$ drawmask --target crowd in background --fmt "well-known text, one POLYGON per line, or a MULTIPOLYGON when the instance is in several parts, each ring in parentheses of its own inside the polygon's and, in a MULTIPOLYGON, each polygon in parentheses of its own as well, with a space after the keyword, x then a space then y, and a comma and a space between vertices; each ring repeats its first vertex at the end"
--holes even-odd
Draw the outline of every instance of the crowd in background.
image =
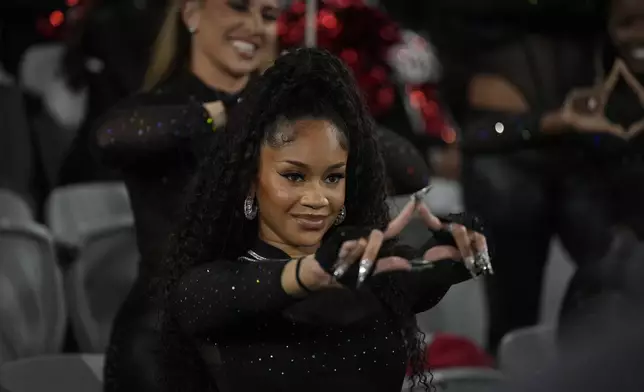
MULTIPOLYGON (((641 336, 624 332, 636 345, 617 341, 624 325, 640 322, 630 317, 641 312, 644 253, 640 239, 644 232, 644 142, 644 5, 636 0, 541 2, 467 1, 382 1, 367 8, 358 1, 320 2, 318 39, 321 45, 337 55, 353 69, 377 123, 392 196, 409 195, 429 182, 460 190, 463 209, 481 216, 489 232, 495 275, 486 278, 484 295, 489 327, 484 341, 474 341, 465 349, 466 365, 490 367, 504 337, 515 330, 538 325, 546 267, 553 238, 558 238, 577 268, 563 299, 555 336, 573 359, 590 340, 597 342, 597 354, 629 346, 630 351, 640 350, 641 336), (489 357, 473 346, 482 345, 489 357)), ((132 174, 101 162, 92 148, 106 112, 143 89, 145 76, 167 5, 163 0, 120 1, 78 0, 40 2, 11 0, 0 5, 0 188, 13 192, 27 202, 37 221, 47 223, 47 201, 55 190, 69 185, 132 181, 132 174)), ((303 4, 295 4, 281 16, 276 46, 267 51, 261 68, 268 67, 281 50, 296 46, 303 40, 303 4)), ((573 375, 565 379, 554 366, 551 390, 581 390, 573 375)), ((57 256, 64 270, 70 268, 79 250, 59 244, 57 256)), ((228 99, 225 92, 214 97, 194 86, 201 103, 228 99)), ((78 352, 78 338, 69 330, 63 350, 78 352)), ((158 195, 150 192, 131 201, 145 204, 158 195)), ((641 351, 624 354, 624 358, 641 358, 641 351)), ((171 86, 193 83, 174 78, 171 86)), ((138 122, 127 130, 140 132, 138 122)), ((168 177, 184 175, 169 169, 168 177)), ((570 374, 587 372, 571 367, 570 374)))

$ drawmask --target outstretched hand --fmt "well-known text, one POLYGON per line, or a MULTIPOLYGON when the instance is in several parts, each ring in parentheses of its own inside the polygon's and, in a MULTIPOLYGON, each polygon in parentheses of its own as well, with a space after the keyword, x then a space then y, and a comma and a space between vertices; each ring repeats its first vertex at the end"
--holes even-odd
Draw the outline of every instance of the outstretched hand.
POLYGON ((359 286, 371 275, 388 271, 403 270, 411 270, 411 266, 405 259, 395 257, 378 259, 382 244, 391 237, 379 230, 372 230, 350 227, 339 227, 318 249, 315 254, 311 256, 313 268, 318 281, 328 282, 328 285, 342 285, 349 286, 357 284, 359 286), (374 264, 377 259, 378 263, 374 264))
POLYGON ((422 197, 430 188, 425 188, 415 194, 396 217, 391 220, 384 232, 379 230, 365 230, 354 228, 339 228, 318 250, 315 255, 311 256, 318 278, 327 281, 331 284, 353 285, 357 280, 357 286, 362 285, 371 275, 395 271, 411 271, 425 268, 434 262, 442 260, 462 261, 474 276, 484 272, 492 273, 487 247, 486 237, 481 233, 471 230, 456 222, 446 222, 435 216, 423 202, 422 197), (419 250, 419 259, 409 260, 399 256, 379 257, 382 245, 387 240, 397 237, 417 213, 432 232, 449 235, 450 241, 437 241, 429 248, 419 250))
POLYGON ((435 232, 435 237, 441 237, 435 241, 429 241, 433 246, 423 249, 419 259, 408 261, 413 268, 422 268, 434 262, 442 260, 450 260, 463 261, 474 276, 481 272, 487 272, 492 273, 487 246, 487 239, 485 235, 457 222, 446 222, 435 216, 425 204, 421 198, 416 197, 411 199, 396 218, 394 218, 388 227, 387 234, 393 236, 398 235, 417 213, 420 216, 430 231, 435 232))
POLYGON ((545 114, 542 118, 542 128, 544 132, 553 134, 569 132, 586 133, 599 133, 610 134, 620 138, 625 138, 627 134, 623 127, 608 120, 604 114, 605 98, 600 90, 596 88, 591 88, 587 89, 577 89, 570 92, 567 97, 563 105, 559 110, 545 114))

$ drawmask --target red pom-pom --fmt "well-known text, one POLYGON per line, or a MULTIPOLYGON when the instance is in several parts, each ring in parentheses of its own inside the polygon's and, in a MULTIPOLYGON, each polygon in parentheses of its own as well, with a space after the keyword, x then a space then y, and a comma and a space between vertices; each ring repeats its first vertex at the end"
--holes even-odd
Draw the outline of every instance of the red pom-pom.
POLYGON ((387 74, 387 70, 382 66, 375 66, 371 69, 370 73, 371 77, 377 82, 380 83, 388 83, 389 81, 389 75, 387 74))
MULTIPOLYGON (((318 15, 317 19, 318 35, 318 46, 328 50, 343 60, 353 72, 373 115, 378 116, 385 114, 390 110, 395 99, 395 92, 391 78, 391 69, 387 62, 387 54, 390 47, 401 39, 400 29, 387 15, 375 8, 366 6, 362 0, 327 0, 318 2, 318 15)), ((304 20, 306 5, 301 1, 296 1, 280 17, 278 28, 281 50, 302 45, 305 27, 304 20)))
POLYGON ((329 30, 333 30, 337 28, 338 26, 338 21, 335 15, 332 13, 326 10, 321 10, 319 13, 318 20, 322 28, 325 28, 329 30))
POLYGON ((286 22, 285 19, 280 17, 277 22, 277 34, 280 38, 284 36, 288 33, 289 27, 286 22))
POLYGON ((358 60, 358 54, 356 50, 349 48, 348 49, 341 50, 343 51, 339 54, 340 59, 341 59, 347 64, 351 67, 355 66, 357 64, 358 60))
POLYGON ((453 143, 456 139, 456 133, 450 120, 446 118, 434 85, 430 84, 425 84, 418 86, 407 86, 406 90, 410 104, 414 109, 418 110, 424 122, 425 128, 425 132, 432 137, 440 138, 447 143, 453 143))
POLYGON ((327 5, 333 7, 344 8, 349 6, 351 2, 351 0, 326 0, 324 1, 325 5, 327 5))
POLYGON ((384 109, 389 107, 393 104, 395 97, 395 93, 392 87, 388 86, 379 89, 376 99, 379 105, 384 109))
POLYGON ((389 43, 391 43, 395 42, 399 39, 400 35, 399 31, 397 27, 398 26, 393 25, 389 24, 391 25, 386 25, 381 28, 379 32, 379 36, 384 40, 389 43))
POLYGON ((291 12, 295 14, 305 14, 306 10, 306 5, 305 3, 300 1, 295 1, 297 2, 293 2, 291 7, 288 12, 291 12))

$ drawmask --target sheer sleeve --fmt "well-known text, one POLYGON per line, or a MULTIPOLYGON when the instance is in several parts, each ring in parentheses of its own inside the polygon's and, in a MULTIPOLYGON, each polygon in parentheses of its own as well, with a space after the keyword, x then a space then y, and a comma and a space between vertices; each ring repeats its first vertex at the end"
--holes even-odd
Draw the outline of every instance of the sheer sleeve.
POLYGON ((155 97, 142 94, 127 101, 113 109, 99 122, 90 141, 92 149, 97 157, 101 162, 111 166, 122 166, 163 155, 176 149, 183 143, 188 143, 195 134, 203 134, 214 131, 213 122, 208 113, 199 102, 193 101, 182 103, 173 103, 163 102, 155 97))
MULTIPOLYGON (((431 264, 431 266, 421 271, 394 273, 391 277, 402 294, 407 304, 411 308, 414 313, 419 313, 432 308, 442 299, 452 285, 460 283, 470 279, 471 275, 463 263, 451 260, 441 260, 431 264)), ((408 259, 414 258, 417 251, 411 247, 399 245, 394 248, 393 254, 408 259)))
POLYGON ((250 319, 279 312, 298 301, 283 290, 281 282, 282 271, 287 262, 281 261, 272 261, 253 263, 219 261, 201 265, 188 272, 180 281, 173 296, 170 308, 172 316, 176 318, 183 331, 190 335, 196 335, 203 332, 230 326, 235 323, 246 322, 250 319))
POLYGON ((463 126, 463 139, 461 143, 461 148, 464 152, 473 154, 480 153, 503 153, 523 148, 531 148, 551 143, 558 138, 542 133, 540 123, 542 113, 512 114, 494 111, 487 111, 479 110, 472 113, 471 117, 463 126))

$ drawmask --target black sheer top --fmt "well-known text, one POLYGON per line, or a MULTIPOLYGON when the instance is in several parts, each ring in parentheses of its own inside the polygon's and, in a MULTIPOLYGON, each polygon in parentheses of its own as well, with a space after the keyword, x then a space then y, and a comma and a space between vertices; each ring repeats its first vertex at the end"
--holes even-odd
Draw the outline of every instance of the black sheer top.
MULTIPOLYGON (((118 105, 104 117, 91 140, 91 148, 102 163, 121 170, 130 195, 135 218, 139 249, 142 255, 142 271, 147 273, 162 256, 166 240, 180 218, 186 188, 193 176, 200 157, 212 143, 217 143, 218 135, 224 129, 216 129, 211 118, 201 104, 221 100, 228 109, 237 102, 237 96, 213 90, 190 73, 186 72, 171 79, 152 91, 136 95, 118 105)), ((376 135, 382 149, 393 194, 409 194, 427 185, 429 178, 429 171, 424 161, 410 142, 390 131, 382 128, 377 130, 376 135)))
MULTIPOLYGON (((452 284, 467 280, 470 276, 463 264, 450 261, 437 262, 434 268, 417 273, 396 273, 373 276, 368 287, 359 290, 331 289, 314 293, 304 299, 296 299, 286 294, 281 287, 281 271, 290 258, 284 252, 258 240, 253 248, 237 260, 211 262, 194 268, 182 277, 175 291, 169 314, 178 322, 181 331, 197 348, 210 376, 215 380, 220 391, 354 391, 388 392, 401 391, 407 363, 400 321, 387 305, 395 290, 401 299, 399 312, 413 318, 414 313, 431 308, 442 298, 452 284)), ((179 376, 194 379, 204 375, 194 374, 179 376)), ((401 248, 394 253, 404 256, 408 250, 401 248)))
POLYGON ((194 174, 200 154, 212 143, 216 143, 219 129, 214 129, 208 113, 201 105, 206 102, 221 101, 228 107, 236 101, 236 97, 211 89, 190 73, 186 72, 168 80, 152 91, 136 95, 120 104, 106 115, 96 130, 90 146, 101 162, 115 168, 121 169, 130 197, 134 215, 139 249, 142 257, 141 272, 150 272, 163 255, 166 240, 180 218, 184 201, 184 193, 194 174))

